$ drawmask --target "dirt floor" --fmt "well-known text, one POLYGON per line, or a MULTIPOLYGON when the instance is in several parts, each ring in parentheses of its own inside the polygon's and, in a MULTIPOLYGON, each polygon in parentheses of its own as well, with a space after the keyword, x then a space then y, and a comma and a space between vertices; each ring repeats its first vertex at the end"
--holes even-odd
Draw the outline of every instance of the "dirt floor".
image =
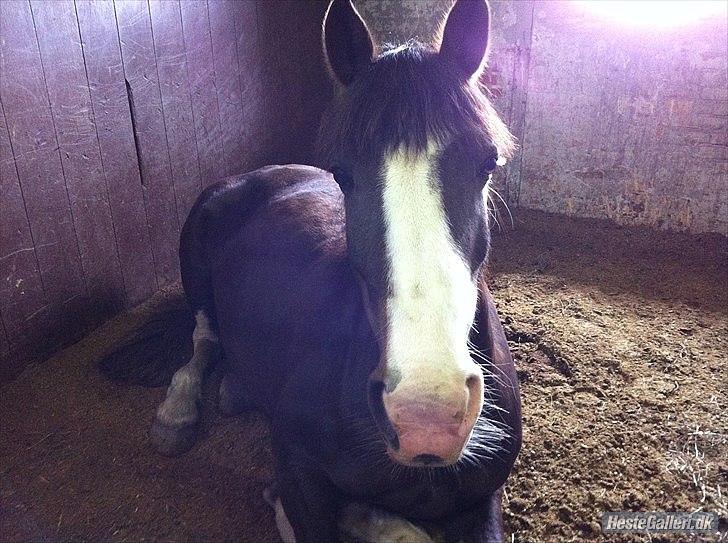
MULTIPOLYGON (((728 509, 728 377, 725 364, 728 347, 728 246, 724 238, 687 236, 616 227, 611 224, 519 212, 515 230, 497 233, 490 268, 491 282, 516 360, 524 404, 524 446, 505 496, 505 519, 514 541, 696 541, 695 537, 604 536, 599 529, 601 511, 699 510, 720 512, 724 539, 728 509)), ((272 515, 260 496, 272 471, 265 423, 254 413, 226 420, 215 412, 213 393, 206 394, 202 439, 190 453, 175 459, 160 457, 149 448, 147 432, 164 390, 116 386, 99 375, 94 362, 122 336, 177 293, 170 292, 117 319, 46 362, 30 367, 15 381, 0 388, 0 541, 71 541, 278 542, 272 515)))

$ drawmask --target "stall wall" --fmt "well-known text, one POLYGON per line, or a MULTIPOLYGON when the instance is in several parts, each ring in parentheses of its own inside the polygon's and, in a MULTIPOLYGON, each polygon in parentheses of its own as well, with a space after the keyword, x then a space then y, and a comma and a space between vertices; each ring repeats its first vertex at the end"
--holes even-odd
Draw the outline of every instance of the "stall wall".
POLYGON ((28 360, 70 342, 121 309, 139 303, 159 289, 179 280, 177 253, 179 230, 200 189, 227 175, 243 172, 267 163, 311 162, 318 119, 331 91, 320 52, 320 24, 325 2, 188 0, 140 1, 2 0, 0 10, 0 381, 17 373, 28 360))
MULTIPOLYGON (((680 231, 728 233, 728 19, 725 2, 714 2, 715 12, 694 20, 692 2, 670 2, 666 9, 684 8, 684 16, 665 25, 660 5, 643 2, 637 7, 654 9, 641 23, 628 18, 630 3, 615 3, 608 13, 597 11, 589 0, 535 1, 490 0, 492 11, 490 61, 483 81, 494 95, 494 104, 520 142, 520 151, 498 180, 500 193, 512 205, 583 217, 609 218, 620 223, 680 231)), ((397 42, 411 37, 430 42, 451 0, 357 0, 357 4, 382 42, 397 42)))
POLYGON ((699 21, 690 20, 690 2, 684 2, 685 15, 682 24, 661 25, 661 15, 657 6, 651 24, 638 24, 613 15, 595 13, 587 2, 536 2, 534 15, 521 174, 517 201, 522 206, 578 216, 610 218, 618 222, 671 230, 728 233, 728 20, 725 1, 716 3, 724 12, 699 21))

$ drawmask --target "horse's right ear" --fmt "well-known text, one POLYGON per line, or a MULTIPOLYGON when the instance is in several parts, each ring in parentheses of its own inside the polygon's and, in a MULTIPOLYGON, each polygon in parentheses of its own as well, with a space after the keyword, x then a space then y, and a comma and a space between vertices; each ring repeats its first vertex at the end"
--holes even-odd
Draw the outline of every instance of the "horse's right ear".
POLYGON ((323 26, 323 41, 324 49, 329 68, 335 79, 346 86, 352 82, 358 73, 371 63, 374 53, 374 46, 368 28, 352 4, 350 0, 332 0, 325 15, 323 26))
POLYGON ((489 34, 490 13, 487 0, 456 0, 447 17, 442 32, 442 39, 440 49, 440 56, 448 61, 464 78, 469 79, 481 71, 486 58, 489 34))

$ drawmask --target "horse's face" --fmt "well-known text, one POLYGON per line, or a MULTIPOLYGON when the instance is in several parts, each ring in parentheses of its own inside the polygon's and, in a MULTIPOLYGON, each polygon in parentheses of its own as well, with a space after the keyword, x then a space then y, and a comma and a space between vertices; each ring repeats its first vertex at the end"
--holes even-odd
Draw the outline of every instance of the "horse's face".
POLYGON ((477 278, 488 251, 487 183, 500 155, 509 149, 510 137, 474 81, 482 65, 487 46, 488 10, 485 0, 459 0, 449 14, 439 51, 414 44, 390 50, 375 58, 368 30, 348 0, 333 0, 324 25, 324 41, 330 68, 340 85, 339 96, 323 121, 321 139, 331 158, 333 173, 345 196, 349 256, 359 275, 369 318, 380 340, 381 363, 369 377, 369 407, 387 442, 390 457, 405 465, 449 465, 459 460, 483 405, 483 374, 471 357, 468 341, 478 301, 477 278))

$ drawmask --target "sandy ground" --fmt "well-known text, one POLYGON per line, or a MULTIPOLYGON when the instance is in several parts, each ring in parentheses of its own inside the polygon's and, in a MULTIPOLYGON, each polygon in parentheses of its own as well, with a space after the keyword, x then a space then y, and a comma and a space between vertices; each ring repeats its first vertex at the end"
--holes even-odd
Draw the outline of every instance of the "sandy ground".
MULTIPOLYGON (((725 367, 728 350, 728 248, 725 238, 687 236, 616 227, 606 222, 574 220, 521 211, 515 229, 497 234, 490 269, 491 282, 517 363, 524 404, 524 447, 505 494, 505 519, 514 541, 602 541, 599 517, 604 510, 700 510, 720 512, 725 533, 728 514, 728 378, 725 367)), ((206 394, 201 441, 191 452, 177 459, 161 458, 148 447, 148 428, 165 390, 117 386, 102 378, 94 362, 127 332, 177 295, 173 290, 121 316, 48 361, 28 368, 16 381, 0 387, 0 541, 133 541, 209 541, 278 542, 272 516, 260 495, 272 471, 266 426, 255 413, 228 419, 216 414, 212 386, 206 394)), ((608 541, 649 541, 645 536, 609 536, 608 541)), ((684 535, 650 541, 685 541, 684 535)))

